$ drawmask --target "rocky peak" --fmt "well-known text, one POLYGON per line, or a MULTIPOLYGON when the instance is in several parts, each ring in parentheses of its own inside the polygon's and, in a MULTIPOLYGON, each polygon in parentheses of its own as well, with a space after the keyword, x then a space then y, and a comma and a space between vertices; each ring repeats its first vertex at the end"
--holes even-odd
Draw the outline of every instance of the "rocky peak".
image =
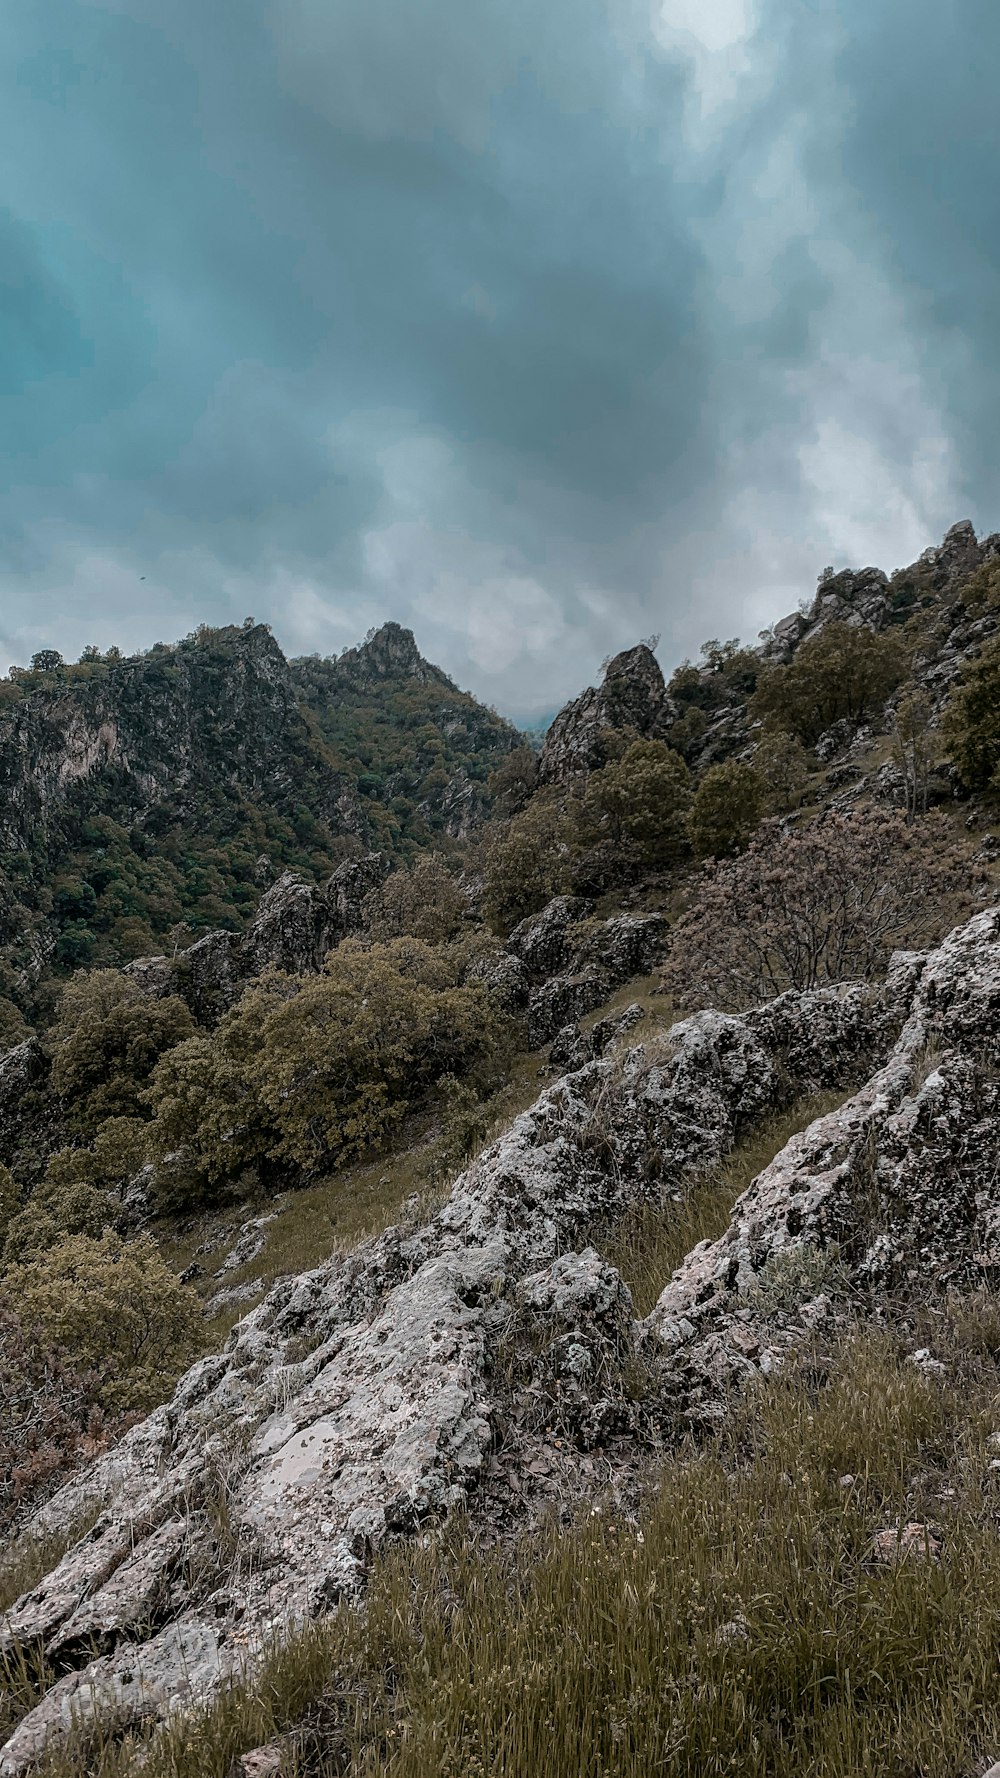
POLYGON ((559 712, 547 733, 540 760, 540 774, 543 780, 560 781, 601 764, 603 756, 601 741, 602 730, 633 730, 645 738, 663 738, 678 713, 667 692, 660 666, 648 645, 642 643, 618 654, 607 663, 601 686, 588 688, 559 712))
POLYGON ((435 683, 450 687, 451 682, 441 669, 426 660, 421 654, 412 631, 393 621, 387 621, 356 648, 346 650, 339 658, 338 666, 348 671, 354 685, 361 687, 386 679, 411 678, 422 684, 435 683))

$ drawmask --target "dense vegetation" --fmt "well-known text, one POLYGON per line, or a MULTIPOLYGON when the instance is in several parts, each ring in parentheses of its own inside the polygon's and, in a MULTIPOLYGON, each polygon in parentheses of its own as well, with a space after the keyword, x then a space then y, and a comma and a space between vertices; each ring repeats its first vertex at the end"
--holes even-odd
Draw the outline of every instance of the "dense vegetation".
POLYGON ((182 946, 209 928, 240 929, 268 883, 289 866, 318 882, 350 855, 373 845, 403 856, 462 831, 488 808, 485 780, 518 740, 516 732, 421 659, 409 634, 392 625, 340 659, 286 663, 266 626, 248 623, 240 628, 201 629, 172 648, 159 644, 138 658, 90 649, 73 665, 47 650, 0 685, 0 827, 5 843, 0 889, 0 1041, 15 1040, 52 999, 49 983, 80 967, 103 967, 182 946))

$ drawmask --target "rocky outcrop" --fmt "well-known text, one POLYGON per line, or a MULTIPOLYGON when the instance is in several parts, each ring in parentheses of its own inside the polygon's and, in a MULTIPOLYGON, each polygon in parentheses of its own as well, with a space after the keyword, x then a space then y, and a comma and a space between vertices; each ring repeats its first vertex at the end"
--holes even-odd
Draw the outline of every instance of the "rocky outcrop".
POLYGON ((658 1404, 701 1419, 723 1412, 727 1391, 823 1323, 839 1293, 977 1282, 1000 1269, 1000 1192, 994 1167, 1000 1115, 1000 909, 978 915, 929 956, 897 955, 882 991, 855 986, 785 996, 743 1015, 696 1014, 647 1044, 608 1053, 560 1079, 459 1177, 446 1204, 426 1225, 394 1227, 353 1254, 283 1283, 233 1331, 224 1353, 198 1363, 166 1404, 37 1512, 32 1529, 43 1536, 103 1502, 95 1526, 3 1620, 0 1647, 41 1643, 60 1677, 0 1752, 2 1778, 23 1774, 74 1717, 107 1711, 120 1729, 159 1717, 252 1666, 269 1639, 357 1589, 378 1544, 502 1484, 504 1426, 556 1425, 580 1453, 639 1430, 624 1378, 638 1341, 658 1404), (627 1290, 600 1246, 628 1207, 681 1194, 761 1116, 806 1091, 855 1084, 851 1098, 790 1141, 737 1202, 728 1232, 689 1254, 646 1321, 637 1324, 627 1290), (225 1538, 213 1503, 221 1489, 227 1505, 225 1538))
POLYGON ((532 1048, 545 1044, 565 1025, 598 1008, 617 988, 637 976, 648 974, 662 957, 667 925, 661 914, 623 914, 601 921, 592 917, 592 904, 578 896, 562 895, 554 898, 539 912, 526 918, 514 929, 507 942, 507 954, 519 968, 529 986, 526 998, 528 1037, 532 1048))
POLYGON ((600 688, 589 688, 560 711, 548 729, 540 757, 539 774, 541 782, 564 781, 604 763, 603 733, 607 730, 630 730, 645 738, 664 738, 678 713, 667 693, 662 673, 650 648, 644 643, 617 655, 607 664, 600 688))
POLYGON ((264 893, 253 920, 242 935, 223 930, 210 932, 172 959, 161 957, 138 959, 124 971, 152 996, 180 993, 199 1022, 209 1026, 234 1004, 248 984, 270 966, 292 974, 319 971, 328 952, 363 926, 365 898, 387 877, 391 865, 385 854, 371 853, 343 863, 321 888, 309 883, 295 872, 287 871, 264 893))
POLYGON ((903 1029, 884 1066, 846 1103, 794 1137, 737 1202, 730 1227, 720 1240, 696 1247, 663 1292, 647 1328, 666 1356, 673 1389, 684 1396, 687 1413, 719 1414, 726 1389, 755 1368, 767 1368, 830 1308, 831 1297, 846 1286, 875 1291, 980 1286, 1000 1279, 1000 1193, 995 1162, 1000 1124, 1000 910, 979 914, 926 959, 902 954, 895 959, 887 991, 909 1010, 903 1029))

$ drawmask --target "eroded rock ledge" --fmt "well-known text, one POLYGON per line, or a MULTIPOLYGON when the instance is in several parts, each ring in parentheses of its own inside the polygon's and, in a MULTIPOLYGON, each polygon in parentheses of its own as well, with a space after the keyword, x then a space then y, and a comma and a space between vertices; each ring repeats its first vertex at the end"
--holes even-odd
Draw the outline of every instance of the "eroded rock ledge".
POLYGON ((1000 1263, 1000 1192, 995 1181, 1000 1017, 1000 911, 979 915, 927 957, 898 956, 883 991, 855 987, 784 997, 740 1017, 702 1012, 646 1045, 602 1056, 556 1082, 457 1180, 447 1204, 422 1227, 394 1227, 350 1256, 283 1283, 235 1329, 224 1352, 193 1367, 169 1402, 40 1509, 32 1528, 47 1534, 105 1503, 95 1524, 45 1580, 6 1614, 0 1644, 41 1643, 61 1676, 0 1753, 3 1778, 27 1772, 49 1742, 95 1710, 128 1724, 160 1717, 251 1664, 269 1640, 358 1587, 378 1543, 468 1499, 491 1465, 503 1397, 502 1352, 512 1324, 535 1331, 581 1411, 575 1423, 582 1443, 626 1422, 611 1400, 623 1355, 640 1343, 682 1412, 711 1415, 731 1381, 769 1362, 824 1309, 813 1283, 825 1255, 860 1281, 905 1284, 911 1276, 969 1282, 1000 1263), (648 1322, 636 1322, 626 1286, 594 1245, 629 1205, 674 1191, 725 1153, 756 1118, 802 1093, 867 1080, 838 1110, 794 1138, 737 1203, 727 1234, 696 1249, 669 1282, 648 1322), (776 1278, 786 1293, 777 1331, 773 1307, 776 1278))

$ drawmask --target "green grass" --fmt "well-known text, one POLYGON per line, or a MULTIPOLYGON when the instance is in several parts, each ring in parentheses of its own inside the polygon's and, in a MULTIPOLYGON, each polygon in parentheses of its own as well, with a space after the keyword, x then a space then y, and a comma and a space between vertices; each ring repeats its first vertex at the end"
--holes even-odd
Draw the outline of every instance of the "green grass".
POLYGON ((676 1268, 699 1241, 718 1238, 728 1226, 734 1201, 795 1134, 844 1101, 842 1091, 815 1095, 797 1101, 792 1107, 761 1122, 721 1163, 694 1178, 675 1201, 635 1207, 600 1245, 607 1258, 616 1265, 632 1292, 638 1316, 648 1315, 676 1268))
MULTIPOLYGON (((813 1349, 791 1373, 759 1382, 711 1444, 686 1447, 664 1468, 636 1522, 623 1518, 611 1503, 503 1551, 482 1552, 461 1523, 428 1536, 421 1547, 395 1549, 377 1561, 365 1607, 343 1610, 276 1653, 252 1690, 234 1688, 200 1718, 173 1725, 141 1767, 147 1778, 225 1778, 238 1752, 296 1727, 301 1774, 363 1778, 801 1778, 963 1778, 1000 1749, 1000 1473, 991 1469, 1000 1324, 997 1301, 983 1298, 931 1316, 947 1378, 927 1377, 905 1359, 905 1342, 870 1327, 858 1330, 835 1354, 813 1349), (911 1518, 933 1525, 942 1559, 880 1563, 872 1553, 875 1533, 911 1518)), ((134 1747, 110 1746, 87 1761, 81 1748, 50 1767, 50 1778, 137 1772, 134 1747)))

